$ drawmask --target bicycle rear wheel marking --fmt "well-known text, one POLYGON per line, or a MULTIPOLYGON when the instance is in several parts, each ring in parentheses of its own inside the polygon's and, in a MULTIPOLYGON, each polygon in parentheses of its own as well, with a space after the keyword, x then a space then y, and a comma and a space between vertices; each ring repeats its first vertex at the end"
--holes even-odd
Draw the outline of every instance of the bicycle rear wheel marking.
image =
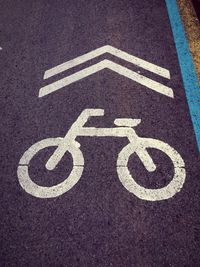
POLYGON ((130 144, 123 148, 118 157, 117 164, 117 172, 120 180, 122 184, 127 190, 135 195, 139 198, 144 200, 153 201, 158 201, 168 199, 172 197, 181 190, 185 181, 186 174, 184 161, 183 160, 176 150, 175 150, 167 144, 161 141, 153 139, 147 138, 142 138, 143 146, 146 148, 150 147, 158 149, 163 152, 167 154, 167 155, 172 161, 174 165, 174 174, 173 178, 168 185, 162 188, 158 189, 148 189, 144 187, 139 185, 134 179, 130 173, 128 169, 128 161, 131 154, 135 152, 135 148, 130 144))

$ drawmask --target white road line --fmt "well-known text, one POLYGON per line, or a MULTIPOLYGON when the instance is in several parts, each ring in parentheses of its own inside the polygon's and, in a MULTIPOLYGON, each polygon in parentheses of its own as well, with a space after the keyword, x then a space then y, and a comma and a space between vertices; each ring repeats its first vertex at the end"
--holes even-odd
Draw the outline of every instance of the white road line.
POLYGON ((68 61, 62 64, 56 66, 46 71, 44 75, 44 79, 46 79, 55 75, 62 72, 74 67, 87 61, 97 57, 105 53, 109 53, 115 56, 124 60, 140 67, 156 74, 166 78, 170 79, 170 72, 166 69, 149 62, 139 58, 131 55, 119 49, 113 47, 109 45, 108 45, 101 47, 83 55, 68 61))
POLYGON ((173 91, 171 88, 152 80, 129 69, 120 65, 109 60, 104 60, 100 62, 84 69, 77 72, 71 75, 46 86, 42 87, 39 92, 39 97, 42 97, 62 88, 70 84, 82 79, 95 73, 106 68, 110 69, 121 75, 126 77, 143 85, 150 89, 167 96, 173 98, 174 96, 173 91))

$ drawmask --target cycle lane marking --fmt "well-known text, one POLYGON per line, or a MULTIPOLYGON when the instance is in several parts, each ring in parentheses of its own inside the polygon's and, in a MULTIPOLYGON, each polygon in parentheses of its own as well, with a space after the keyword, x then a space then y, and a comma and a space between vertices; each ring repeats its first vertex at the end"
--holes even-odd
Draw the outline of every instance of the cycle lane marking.
POLYGON ((125 67, 113 62, 109 60, 104 60, 100 62, 84 69, 73 74, 41 88, 40 87, 39 93, 39 97, 42 97, 60 89, 70 84, 80 80, 95 73, 104 69, 109 69, 125 77, 137 82, 142 85, 157 92, 172 98, 174 98, 173 90, 171 88, 144 76, 133 71, 125 67))
POLYGON ((104 137, 124 137, 128 138, 129 142, 119 153, 117 159, 116 168, 120 182, 129 192, 141 199, 149 201, 158 201, 168 199, 172 197, 181 190, 185 181, 186 173, 184 160, 176 150, 166 143, 156 139, 140 137, 138 136, 132 127, 137 126, 142 120, 127 118, 119 118, 115 119, 114 124, 118 127, 109 128, 83 127, 89 118, 95 116, 104 116, 104 109, 85 109, 82 112, 70 128, 64 137, 50 138, 44 139, 34 144, 24 152, 19 162, 17 173, 20 185, 25 191, 33 196, 40 198, 51 198, 59 196, 70 190, 79 180, 83 172, 84 164, 84 157, 80 149, 80 144, 75 140, 77 136, 104 137), (137 183, 129 172, 128 165, 129 158, 134 152, 139 157, 147 171, 152 172, 156 170, 156 166, 153 161, 146 148, 154 148, 163 152, 172 160, 174 167, 174 175, 171 181, 164 187, 157 189, 149 189, 142 186, 137 183), (46 164, 48 170, 54 170, 67 150, 72 155, 73 161, 73 169, 69 176, 59 184, 49 187, 37 185, 29 176, 29 164, 33 157, 41 150, 51 146, 56 146, 57 148, 49 159, 46 164), (117 125, 124 125, 120 127, 117 125))
POLYGON ((168 12, 170 22, 174 38, 176 48, 178 57, 179 64, 181 71, 183 82, 184 87, 191 117, 196 139, 199 152, 200 152, 200 88, 196 72, 194 66, 188 43, 183 26, 176 1, 177 0, 165 0, 168 12))
MULTIPOLYGON (((75 77, 74 80, 72 79, 69 84, 76 81, 88 76, 92 74, 92 68, 94 68, 94 66, 98 66, 96 72, 104 68, 110 68, 110 69, 115 71, 122 75, 126 76, 127 78, 127 75, 126 75, 129 71, 137 75, 138 74, 120 65, 108 60, 104 60, 100 62, 87 68, 83 69, 83 70, 71 75, 52 84, 42 88, 40 89, 43 89, 52 86, 52 87, 57 86, 56 90, 58 90, 59 89, 68 84, 64 83, 64 85, 63 85, 62 81, 67 81, 66 79, 70 77, 75 77), (91 74, 88 74, 85 76, 82 74, 87 70, 91 71, 91 74), (105 67, 101 68, 101 64, 103 62, 104 62, 107 67, 105 67), (119 70, 120 70, 121 67, 122 72, 126 74, 122 74, 121 74, 119 70), (78 74, 80 74, 80 72, 82 76, 77 78, 78 74), (59 88, 59 86, 63 86, 62 87, 59 88), (100 67, 98 70, 99 65, 100 67)), ((44 79, 46 79, 72 67, 80 64, 88 60, 78 58, 77 57, 74 61, 67 65, 65 63, 57 66, 56 67, 51 69, 54 72, 45 72, 44 79)), ((142 84, 148 88, 149 84, 147 80, 145 80, 149 78, 139 75, 140 78, 147 82, 142 84)), ((139 77, 137 76, 136 76, 131 80, 137 81, 135 77, 139 77)), ((155 84, 154 84, 153 88, 149 88, 155 90, 155 84)), ((148 79, 152 82, 154 80, 148 79)), ((169 88, 168 89, 172 90, 173 89, 169 88)), ((40 96, 41 97, 42 96, 42 92, 40 96)), ((163 85, 158 83, 160 85, 164 86, 163 85)), ((164 87, 167 88, 165 85, 164 87)), ((165 77, 162 75, 161 75, 161 76, 165 77)))

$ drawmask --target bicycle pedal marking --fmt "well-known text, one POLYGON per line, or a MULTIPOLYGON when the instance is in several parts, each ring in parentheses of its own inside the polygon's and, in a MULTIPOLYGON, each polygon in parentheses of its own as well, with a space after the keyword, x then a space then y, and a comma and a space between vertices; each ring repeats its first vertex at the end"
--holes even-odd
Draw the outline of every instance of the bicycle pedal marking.
MULTIPOLYGON (((174 98, 174 94, 172 88, 169 87, 129 69, 129 68, 123 66, 110 60, 104 59, 104 60, 83 69, 52 83, 42 87, 39 91, 39 97, 42 97, 58 90, 75 82, 87 77, 104 69, 110 69, 116 73, 134 81, 152 90, 169 97, 174 98)), ((52 68, 46 71, 44 75, 44 79, 47 79, 62 72, 70 69, 81 64, 86 62, 103 54, 108 53, 113 55, 123 60, 133 64, 148 71, 158 75, 167 79, 170 79, 170 72, 166 69, 154 64, 134 56, 123 51, 119 49, 113 47, 109 45, 106 45, 73 59, 52 68)))
POLYGON ((143 200, 152 201, 159 201, 171 198, 183 188, 186 176, 185 163, 181 156, 176 150, 166 143, 156 139, 139 137, 133 128, 135 126, 141 122, 141 120, 132 120, 128 118, 120 119, 115 119, 116 127, 110 128, 83 127, 91 116, 104 116, 104 109, 85 109, 82 112, 74 123, 64 137, 50 138, 44 139, 34 144, 28 149, 24 153, 19 162, 17 173, 20 185, 26 192, 35 197, 42 198, 52 198, 57 197, 65 193, 74 187, 81 177, 84 167, 84 157, 80 149, 80 144, 76 140, 76 136, 103 137, 125 137, 129 140, 129 144, 122 149, 118 155, 116 167, 119 179, 123 186, 131 193, 143 200), (159 150, 166 154, 172 161, 174 168, 174 175, 170 183, 163 187, 158 189, 149 189, 142 186, 137 183, 132 176, 128 168, 128 163, 130 156, 135 152, 147 170, 147 171, 152 172, 157 168, 147 150, 149 148, 154 148, 159 150), (73 168, 69 176, 62 182, 56 185, 50 187, 40 186, 33 182, 28 171, 31 160, 39 151, 52 146, 57 147, 49 159, 46 164, 46 168, 50 170, 54 169, 67 151, 72 155, 73 161, 73 168))

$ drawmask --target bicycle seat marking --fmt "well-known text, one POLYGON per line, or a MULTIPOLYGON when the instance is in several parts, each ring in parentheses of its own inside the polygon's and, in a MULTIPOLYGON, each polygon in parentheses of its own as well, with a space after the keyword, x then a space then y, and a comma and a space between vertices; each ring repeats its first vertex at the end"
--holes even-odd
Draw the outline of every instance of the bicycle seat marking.
POLYGON ((180 155, 176 150, 166 143, 156 139, 139 137, 133 128, 138 125, 141 121, 140 119, 122 118, 115 119, 114 123, 117 127, 109 128, 104 128, 86 127, 84 126, 90 117, 95 116, 104 116, 104 109, 85 109, 82 112, 74 123, 64 137, 48 138, 40 141, 34 144, 25 151, 19 162, 17 173, 20 185, 26 192, 35 197, 42 198, 52 198, 60 196, 70 190, 80 179, 84 168, 84 157, 80 149, 80 145, 76 140, 76 136, 103 137, 128 137, 129 143, 119 152, 116 164, 116 168, 120 182, 129 192, 141 199, 149 201, 158 201, 168 199, 172 197, 181 190, 185 181, 186 175, 185 165, 184 161, 180 155), (147 150, 149 148, 154 148, 163 152, 171 159, 174 169, 174 174, 172 180, 164 187, 157 189, 149 189, 142 186, 137 183, 132 176, 128 168, 128 162, 131 155, 135 152, 148 172, 152 172, 156 170, 156 166, 153 161, 147 150), (52 146, 56 147, 54 152, 48 160, 45 167, 49 170, 53 170, 57 165, 67 151, 70 153, 73 159, 73 168, 69 176, 62 182, 56 185, 48 187, 36 184, 31 178, 29 174, 29 163, 36 154, 43 149, 52 146))

